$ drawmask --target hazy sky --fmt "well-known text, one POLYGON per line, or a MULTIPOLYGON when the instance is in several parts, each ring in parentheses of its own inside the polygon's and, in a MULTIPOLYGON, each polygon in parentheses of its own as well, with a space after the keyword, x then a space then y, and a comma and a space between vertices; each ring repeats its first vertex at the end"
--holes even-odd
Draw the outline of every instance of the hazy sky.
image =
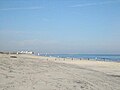
POLYGON ((120 53, 120 0, 0 0, 0 51, 5 51, 28 50, 32 50, 37 52, 48 53, 120 53))

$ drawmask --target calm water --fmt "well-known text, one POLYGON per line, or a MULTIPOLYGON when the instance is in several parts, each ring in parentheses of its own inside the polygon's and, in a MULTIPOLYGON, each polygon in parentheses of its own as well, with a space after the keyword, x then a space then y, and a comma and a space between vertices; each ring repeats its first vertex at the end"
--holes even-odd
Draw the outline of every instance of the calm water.
POLYGON ((103 61, 115 61, 120 62, 120 54, 42 54, 45 56, 60 57, 63 58, 76 58, 81 59, 79 58, 84 59, 93 59, 103 61))

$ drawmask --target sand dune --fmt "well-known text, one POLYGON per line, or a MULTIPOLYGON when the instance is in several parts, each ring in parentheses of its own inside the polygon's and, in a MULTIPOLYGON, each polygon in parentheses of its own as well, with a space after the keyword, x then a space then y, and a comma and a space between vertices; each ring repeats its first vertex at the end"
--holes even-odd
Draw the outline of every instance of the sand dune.
POLYGON ((82 61, 76 60, 65 59, 59 58, 55 58, 41 57, 30 55, 13 55, 14 56, 18 57, 16 58, 10 58, 11 55, 6 55, 0 54, 0 90, 120 90, 120 63, 112 62, 89 61, 85 60, 80 60, 82 61))

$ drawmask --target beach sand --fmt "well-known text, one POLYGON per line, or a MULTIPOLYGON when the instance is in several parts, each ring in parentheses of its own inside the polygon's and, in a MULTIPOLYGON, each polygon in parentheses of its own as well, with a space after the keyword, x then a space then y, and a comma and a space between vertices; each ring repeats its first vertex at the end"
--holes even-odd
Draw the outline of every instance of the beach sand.
POLYGON ((30 55, 14 55, 8 54, 10 55, 0 54, 0 90, 120 90, 120 63, 114 62, 93 61, 87 60, 75 60, 59 58, 50 57, 46 57, 30 55), (15 56, 18 58, 12 57, 10 56, 15 56))

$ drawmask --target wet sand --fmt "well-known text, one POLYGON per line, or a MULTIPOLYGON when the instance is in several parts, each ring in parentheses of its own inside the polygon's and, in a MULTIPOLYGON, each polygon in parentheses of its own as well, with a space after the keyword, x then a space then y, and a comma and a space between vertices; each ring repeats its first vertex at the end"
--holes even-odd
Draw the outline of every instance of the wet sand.
POLYGON ((10 55, 0 54, 0 90, 120 90, 120 63, 114 62, 93 61, 83 60, 75 60, 59 58, 47 57, 42 57, 31 55, 10 55), (18 58, 13 57, 9 57, 11 56, 15 56, 18 58))

